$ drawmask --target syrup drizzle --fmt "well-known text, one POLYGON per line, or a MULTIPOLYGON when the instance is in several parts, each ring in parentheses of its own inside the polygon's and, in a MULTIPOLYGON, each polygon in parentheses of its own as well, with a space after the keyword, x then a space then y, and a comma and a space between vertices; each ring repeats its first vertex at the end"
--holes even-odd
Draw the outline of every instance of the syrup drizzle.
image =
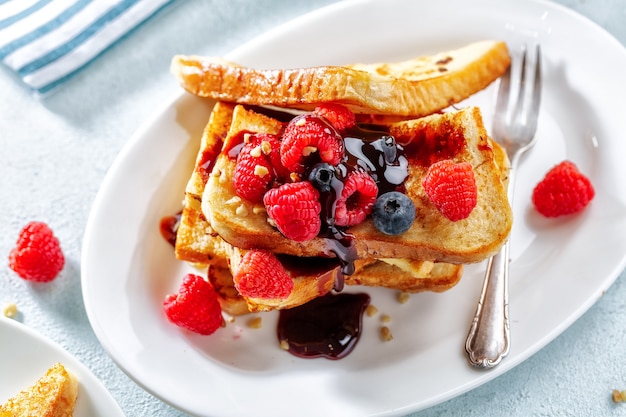
POLYGON ((163 217, 160 221, 160 232, 163 238, 174 247, 176 243, 176 236, 178 228, 182 215, 182 211, 180 211, 173 215, 163 217))
POLYGON ((319 235, 325 240, 327 257, 334 255, 342 262, 341 273, 337 277, 334 288, 337 291, 342 291, 344 284, 344 275, 351 275, 354 271, 354 262, 357 258, 357 251, 355 245, 354 237, 343 228, 336 226, 334 216, 337 199, 341 195, 347 175, 356 170, 366 171, 377 183, 379 195, 399 189, 408 175, 408 161, 402 145, 397 144, 394 138, 386 132, 377 130, 365 129, 357 126, 348 130, 343 136, 345 148, 345 154, 343 160, 335 169, 335 175, 330 184, 329 191, 320 192, 320 197, 322 208, 321 217, 323 225, 319 235))
POLYGON ((341 359, 349 354, 355 347, 361 335, 363 314, 370 301, 369 295, 364 293, 344 293, 336 294, 330 293, 297 307, 280 311, 277 329, 277 336, 282 345, 293 355, 304 358, 324 357, 333 360, 341 359))

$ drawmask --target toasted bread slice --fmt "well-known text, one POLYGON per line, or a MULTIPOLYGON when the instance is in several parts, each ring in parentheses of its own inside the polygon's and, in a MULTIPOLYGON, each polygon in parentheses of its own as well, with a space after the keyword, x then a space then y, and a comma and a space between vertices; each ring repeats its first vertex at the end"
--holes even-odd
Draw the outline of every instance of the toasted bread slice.
POLYGON ((455 286, 461 278, 463 273, 463 265, 455 264, 403 259, 381 259, 361 265, 353 275, 345 276, 345 284, 350 285, 361 285, 371 287, 383 287, 411 293, 430 291, 435 292, 444 292, 455 286))
MULTIPOLYGON (((462 141, 462 145, 451 158, 457 162, 466 161, 472 164, 478 191, 477 204, 468 218, 453 223, 441 215, 425 195, 421 182, 429 166, 422 152, 406 151, 409 162, 408 177, 405 182, 406 193, 415 203, 417 215, 414 223, 408 231, 398 236, 389 236, 378 231, 369 219, 359 225, 349 228, 347 232, 353 236, 357 255, 359 259, 380 258, 404 258, 437 262, 460 263, 479 262, 496 252, 508 236, 512 223, 512 214, 502 180, 502 173, 495 158, 492 143, 485 130, 479 108, 470 107, 459 111, 442 113, 414 120, 395 123, 388 126, 389 132, 408 148, 419 148, 421 141, 436 139, 444 145, 449 140, 462 141)), ((278 134, 282 128, 282 122, 236 105, 230 132, 225 139, 223 149, 216 161, 203 193, 202 210, 215 231, 232 246, 244 249, 265 249, 273 252, 306 257, 328 256, 327 240, 319 237, 303 242, 297 242, 286 238, 268 222, 267 213, 259 206, 238 197, 232 182, 236 160, 226 151, 234 148, 242 139, 238 132, 261 132, 278 134)))
MULTIPOLYGON (((339 264, 335 258, 305 258, 283 255, 278 255, 281 263, 294 282, 294 287, 289 297, 285 299, 274 299, 242 297, 246 303, 249 311, 254 312, 277 310, 298 306, 327 293, 332 290, 339 270, 339 264)), ((232 251, 229 258, 230 271, 234 277, 237 273, 241 259, 246 251, 232 246, 232 251)))
POLYGON ((48 370, 45 376, 41 377, 34 385, 22 391, 10 399, 4 404, 0 406, 0 417, 18 417, 26 416, 49 417, 72 417, 78 392, 78 383, 76 379, 61 363, 57 363, 48 370))
MULTIPOLYGON (((355 271, 352 275, 342 276, 338 260, 331 258, 306 258, 287 255, 279 255, 279 259, 294 283, 294 289, 287 299, 264 299, 241 296, 234 287, 233 275, 237 273, 240 261, 245 251, 232 246, 229 261, 229 269, 224 268, 218 269, 220 276, 215 276, 209 273, 209 279, 217 290, 223 310, 232 315, 238 315, 250 312, 260 312, 292 308, 306 303, 333 290, 336 280, 341 277, 347 285, 357 285, 381 287, 412 293, 425 291, 444 292, 457 284, 462 276, 463 266, 458 264, 436 263, 403 259, 376 259, 358 260, 355 264, 355 271)), ((210 265, 209 271, 215 269, 210 265)))
POLYGON ((320 103, 329 102, 341 103, 356 113, 421 117, 437 112, 478 92, 500 77, 510 64, 510 57, 505 43, 497 41, 481 41, 455 50, 395 63, 359 64, 343 66, 326 66, 292 69, 256 69, 243 67, 217 58, 179 55, 174 57, 171 64, 171 71, 186 90, 195 95, 244 104, 267 105, 310 110, 320 103))

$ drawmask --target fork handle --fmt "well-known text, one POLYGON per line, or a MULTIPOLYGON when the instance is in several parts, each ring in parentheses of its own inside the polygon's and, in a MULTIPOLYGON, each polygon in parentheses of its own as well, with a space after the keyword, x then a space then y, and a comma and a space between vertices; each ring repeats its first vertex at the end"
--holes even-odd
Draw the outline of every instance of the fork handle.
POLYGON ((507 240, 498 253, 489 259, 485 277, 476 313, 469 331, 465 347, 468 354, 470 363, 475 367, 488 369, 495 366, 508 354, 510 341, 508 306, 508 277, 509 243, 507 240))

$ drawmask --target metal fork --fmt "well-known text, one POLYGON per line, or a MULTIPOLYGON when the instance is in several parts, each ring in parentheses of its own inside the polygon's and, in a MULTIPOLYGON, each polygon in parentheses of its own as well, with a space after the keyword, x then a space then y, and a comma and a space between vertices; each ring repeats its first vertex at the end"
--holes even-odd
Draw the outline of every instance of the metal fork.
MULTIPOLYGON (((541 97, 541 54, 539 44, 535 51, 535 58, 528 63, 526 47, 523 48, 518 94, 514 105, 509 105, 512 88, 510 67, 500 80, 493 125, 493 136, 504 148, 510 161, 510 167, 507 191, 510 205, 512 206, 516 172, 521 156, 535 144, 537 124, 541 97), (528 79, 528 72, 534 75, 528 79)), ((471 325, 465 346, 471 365, 481 368, 493 368, 509 353, 510 337, 508 310, 508 286, 509 242, 508 238, 500 251, 489 260, 477 309, 471 325)))

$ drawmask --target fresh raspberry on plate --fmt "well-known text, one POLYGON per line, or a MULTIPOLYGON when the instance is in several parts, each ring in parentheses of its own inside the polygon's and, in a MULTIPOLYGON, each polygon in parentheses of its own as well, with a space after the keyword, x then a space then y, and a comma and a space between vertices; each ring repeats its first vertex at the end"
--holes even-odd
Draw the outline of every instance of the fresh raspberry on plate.
POLYGON ((251 135, 240 151, 237 157, 235 169, 233 176, 233 182, 237 195, 254 203, 258 203, 262 201, 263 194, 269 189, 271 182, 276 178, 276 171, 272 163, 277 162, 278 157, 272 158, 272 153, 278 155, 279 143, 277 136, 266 134, 251 135))
POLYGON ((280 151, 282 164, 292 172, 303 173, 305 165, 304 160, 309 158, 314 155, 318 155, 319 159, 332 165, 336 165, 340 163, 344 154, 344 144, 343 139, 334 127, 319 116, 311 113, 307 113, 296 117, 287 124, 283 133, 280 151))
POLYGON ((320 217, 321 209, 321 205, 319 201, 319 193, 309 181, 301 181, 294 183, 287 183, 275 188, 271 189, 264 195, 263 200, 268 215, 274 222, 279 231, 287 238, 300 242, 312 239, 317 236, 321 228, 321 221, 320 217))
POLYGON ((569 161, 563 161, 549 170, 545 176, 535 187, 532 194, 532 201, 538 212, 547 217, 555 217, 577 213, 584 209, 594 197, 595 191, 589 179, 579 171, 576 165, 569 161))
POLYGON ((19 276, 26 280, 41 282, 48 282, 56 278, 63 268, 65 261, 59 241, 54 235, 52 230, 43 222, 34 221, 27 224, 20 232, 18 238, 16 245, 11 251, 9 255, 9 267, 15 271, 19 276))
POLYGON ((346 107, 342 105, 334 103, 326 103, 320 105, 313 110, 313 113, 318 115, 324 118, 331 123, 336 130, 340 132, 344 132, 348 129, 353 128, 356 124, 356 118, 354 113, 346 107))
POLYGON ((170 294, 166 296, 163 305, 164 311, 169 320, 178 326, 202 335, 208 335, 213 333, 222 325, 223 319, 217 293, 211 284, 198 275, 192 274, 188 274, 183 277, 182 283, 177 294, 170 294))
POLYGON ((442 215, 452 221, 458 221, 467 218, 471 213, 477 203, 477 189, 473 170, 471 164, 467 162, 456 163, 448 158, 431 165, 423 179, 422 184, 428 197, 442 215))
POLYGON ((241 295, 252 298, 277 299, 285 299, 291 294, 294 285, 293 281, 276 256, 271 252, 260 250, 250 250, 243 255, 237 274, 233 277, 235 286, 241 295))
POLYGON ((366 171, 353 171, 346 177, 341 194, 337 199, 335 213, 335 224, 339 226, 352 226, 363 222, 371 212, 377 197, 378 192, 378 188, 372 177, 366 171))

